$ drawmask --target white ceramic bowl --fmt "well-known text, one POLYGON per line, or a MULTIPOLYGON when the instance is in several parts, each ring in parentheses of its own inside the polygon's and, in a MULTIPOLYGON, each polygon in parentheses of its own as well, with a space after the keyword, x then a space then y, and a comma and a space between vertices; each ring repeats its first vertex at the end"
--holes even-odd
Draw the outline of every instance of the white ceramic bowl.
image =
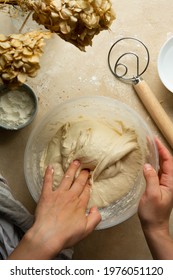
MULTIPOLYGON (((138 139, 143 155, 143 162, 150 162, 157 170, 158 162, 158 155, 151 131, 146 124, 135 111, 134 111, 124 104, 111 98, 95 96, 96 97, 83 97, 72 99, 57 106, 49 113, 44 118, 31 134, 28 141, 26 148, 24 162, 24 169, 26 181, 30 192, 35 201, 38 201, 41 192, 42 178, 39 165, 42 152, 60 127, 61 127, 63 123, 82 116, 90 117, 112 121, 115 119, 123 120, 136 130, 138 135, 138 139)), ((141 166, 140 172, 131 191, 120 200, 105 208, 99 209, 102 217, 102 220, 96 229, 101 229, 111 227, 124 221, 133 215, 137 211, 138 203, 145 186, 145 181, 143 175, 143 166, 141 166)))
POLYGON ((173 92, 173 37, 170 38, 170 39, 165 42, 161 49, 159 53, 158 60, 158 70, 159 76, 162 82, 169 91, 173 92))

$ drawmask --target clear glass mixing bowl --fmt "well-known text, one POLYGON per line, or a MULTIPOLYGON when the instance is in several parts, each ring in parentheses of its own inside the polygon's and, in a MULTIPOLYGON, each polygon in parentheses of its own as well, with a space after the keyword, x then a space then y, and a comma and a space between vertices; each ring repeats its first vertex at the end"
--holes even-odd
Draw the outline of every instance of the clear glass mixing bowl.
MULTIPOLYGON (((24 161, 24 169, 26 181, 30 192, 34 200, 37 202, 41 192, 42 180, 43 180, 39 166, 42 153, 44 149, 61 126, 65 123, 72 120, 80 118, 82 116, 90 117, 101 120, 102 119, 110 122, 114 120, 119 120, 123 121, 131 127, 137 132, 139 145, 140 145, 143 158, 143 164, 146 162, 150 163, 157 171, 158 167, 158 154, 152 133, 146 124, 138 114, 126 105, 112 98, 95 96, 93 97, 85 97, 75 98, 60 104, 47 114, 37 127, 33 131, 30 136, 26 147, 24 161)), ((137 212, 138 204, 145 187, 145 180, 143 176, 143 165, 141 165, 141 169, 133 187, 129 193, 121 199, 106 207, 99 210, 103 219, 97 227, 97 229, 101 229, 111 227, 124 221, 137 212)))

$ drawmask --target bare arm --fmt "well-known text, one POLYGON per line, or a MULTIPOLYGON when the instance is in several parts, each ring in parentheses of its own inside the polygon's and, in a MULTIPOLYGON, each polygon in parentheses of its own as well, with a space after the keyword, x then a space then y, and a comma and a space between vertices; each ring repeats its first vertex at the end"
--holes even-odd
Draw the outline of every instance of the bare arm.
POLYGON ((152 255, 154 259, 161 259, 168 260, 173 259, 173 241, 170 235, 169 230, 169 220, 170 216, 173 206, 173 158, 169 152, 160 141, 156 137, 156 143, 159 151, 160 169, 158 175, 151 165, 146 164, 144 167, 144 174, 146 181, 146 189, 141 199, 139 206, 138 213, 141 223, 142 228, 147 242, 152 255))
POLYGON ((30 229, 24 236, 18 246, 9 257, 9 259, 51 259, 55 257, 61 249, 72 246, 92 232, 101 219, 100 215, 96 207, 91 208, 89 214, 86 216, 86 210, 90 194, 90 188, 87 183, 89 174, 89 172, 85 170, 81 171, 81 172, 76 180, 74 180, 77 170, 80 164, 78 161, 74 161, 70 166, 61 182, 60 186, 54 191, 52 191, 53 175, 53 169, 49 166, 46 171, 43 186, 42 193, 36 209, 35 217, 35 221, 33 225, 30 229))

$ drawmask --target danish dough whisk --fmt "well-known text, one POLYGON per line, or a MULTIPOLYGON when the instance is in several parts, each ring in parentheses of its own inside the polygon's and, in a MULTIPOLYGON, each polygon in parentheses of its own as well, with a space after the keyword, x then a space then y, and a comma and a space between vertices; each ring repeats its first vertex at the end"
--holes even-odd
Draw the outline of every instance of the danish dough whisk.
POLYGON ((132 84, 139 98, 150 115, 153 120, 156 124, 169 144, 173 149, 173 124, 169 117, 148 85, 145 80, 143 80, 141 76, 147 69, 149 64, 150 58, 149 52, 147 47, 143 42, 136 38, 130 37, 125 37, 116 41, 111 47, 108 54, 108 62, 109 68, 113 75, 118 79, 124 82, 132 84), (142 69, 140 69, 142 64, 139 56, 136 51, 123 51, 122 44, 125 44, 125 47, 129 47, 129 45, 133 44, 137 45, 134 47, 137 48, 142 47, 144 53, 146 57, 146 61, 143 61, 142 69), (134 68, 136 65, 136 75, 133 74, 134 68), (133 65, 127 65, 129 64, 133 59, 133 65))

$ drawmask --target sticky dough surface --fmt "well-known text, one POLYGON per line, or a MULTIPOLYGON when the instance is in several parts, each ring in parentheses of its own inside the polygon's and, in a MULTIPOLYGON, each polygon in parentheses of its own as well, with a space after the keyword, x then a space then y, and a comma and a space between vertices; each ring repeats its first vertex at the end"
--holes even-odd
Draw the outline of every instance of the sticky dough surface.
POLYGON ((87 120, 83 119, 66 123, 60 128, 45 149, 42 156, 40 165, 43 175, 45 169, 48 164, 52 164, 55 170, 54 179, 54 189, 58 186, 63 176, 69 165, 74 159, 78 159, 81 163, 80 170, 85 168, 90 169, 90 174, 91 194, 88 206, 89 208, 95 205, 101 208, 109 205, 115 201, 118 200, 128 193, 134 185, 135 180, 139 173, 142 162, 142 155, 138 144, 136 132, 133 130, 127 127, 121 122, 117 121, 115 126, 96 120, 87 120))

